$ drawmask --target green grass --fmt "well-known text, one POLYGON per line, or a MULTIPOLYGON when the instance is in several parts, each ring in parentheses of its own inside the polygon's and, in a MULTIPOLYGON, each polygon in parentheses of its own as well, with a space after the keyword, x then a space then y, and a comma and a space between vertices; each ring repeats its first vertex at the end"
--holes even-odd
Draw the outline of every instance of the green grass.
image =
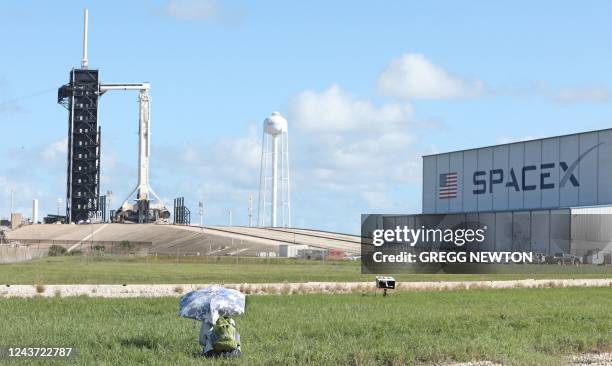
POLYGON ((277 295, 248 297, 246 314, 237 319, 243 343, 243 358, 233 361, 212 361, 198 357, 197 333, 199 329, 192 321, 176 317, 178 300, 174 298, 146 299, 42 298, 22 299, 0 299, 0 345, 75 346, 77 354, 73 360, 41 361, 37 364, 116 365, 198 365, 221 364, 258 365, 386 365, 452 361, 489 360, 514 365, 557 365, 568 354, 610 349, 612 342, 612 288, 555 288, 549 289, 476 290, 394 293, 387 297, 357 294, 337 295, 277 295))
MULTIPOLYGON (((373 275, 362 275, 358 261, 313 261, 282 259, 269 260, 254 258, 202 257, 164 257, 69 256, 65 257, 49 257, 32 261, 13 264, 0 264, 0 284, 76 284, 201 283, 254 283, 328 281, 372 281, 373 275)), ((564 278, 612 278, 612 266, 605 266, 562 267, 554 265, 545 266, 524 266, 528 270, 536 273, 512 274, 406 274, 394 276, 400 281, 487 280, 495 280, 537 278, 547 279, 564 278)))

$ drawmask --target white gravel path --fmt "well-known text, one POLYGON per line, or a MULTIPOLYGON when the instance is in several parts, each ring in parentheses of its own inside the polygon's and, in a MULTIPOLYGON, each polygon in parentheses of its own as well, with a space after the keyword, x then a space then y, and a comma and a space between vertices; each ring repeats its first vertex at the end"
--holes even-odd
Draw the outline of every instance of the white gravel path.
MULTIPOLYGON (((589 353, 570 356, 559 366, 612 366, 612 353, 608 352, 606 353, 589 353)), ((488 361, 471 361, 473 362, 453 363, 434 364, 438 366, 503 366, 505 365, 488 361)))
MULTIPOLYGON (((83 296, 117 298, 140 297, 156 297, 179 296, 187 292, 208 286, 211 284, 139 284, 117 285, 44 285, 0 285, 0 297, 20 297, 24 298, 38 296, 48 297, 59 296, 83 296)), ((570 279, 536 280, 532 279, 504 281, 461 281, 439 282, 408 282, 398 283, 397 291, 431 291, 473 289, 535 288, 570 287, 612 287, 612 278, 605 279, 570 279)), ((247 294, 261 295, 272 294, 336 293, 375 291, 374 282, 317 282, 295 283, 243 284, 225 284, 226 287, 235 288, 247 294)))
POLYGON ((606 353, 592 353, 572 356, 568 364, 574 366, 612 366, 612 355, 611 351, 606 353))

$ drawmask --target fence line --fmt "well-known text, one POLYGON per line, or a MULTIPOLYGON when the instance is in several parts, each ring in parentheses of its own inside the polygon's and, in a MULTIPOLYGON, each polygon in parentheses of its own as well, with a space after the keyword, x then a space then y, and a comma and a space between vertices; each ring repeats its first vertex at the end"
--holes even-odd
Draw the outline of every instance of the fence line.
POLYGON ((83 243, 81 244, 104 245, 119 245, 124 242, 127 242, 136 246, 152 246, 152 242, 148 241, 134 241, 130 240, 112 241, 90 240, 63 240, 41 239, 7 239, 5 244, 0 244, 1 245, 5 245, 7 244, 27 246, 35 244, 54 244, 58 245, 65 244, 65 245, 76 244, 83 243))

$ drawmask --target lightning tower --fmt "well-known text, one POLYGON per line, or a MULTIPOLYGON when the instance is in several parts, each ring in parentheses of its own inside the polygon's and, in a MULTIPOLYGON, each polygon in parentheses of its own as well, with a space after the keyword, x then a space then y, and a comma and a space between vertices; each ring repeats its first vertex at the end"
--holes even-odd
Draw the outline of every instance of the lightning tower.
POLYGON ((58 88, 58 102, 69 110, 68 127, 67 185, 66 202, 66 222, 70 223, 88 220, 98 212, 100 187, 100 142, 101 132, 98 123, 99 79, 99 70, 88 69, 87 49, 88 35, 88 12, 85 8, 84 16, 83 55, 80 68, 70 70, 70 83, 58 88))

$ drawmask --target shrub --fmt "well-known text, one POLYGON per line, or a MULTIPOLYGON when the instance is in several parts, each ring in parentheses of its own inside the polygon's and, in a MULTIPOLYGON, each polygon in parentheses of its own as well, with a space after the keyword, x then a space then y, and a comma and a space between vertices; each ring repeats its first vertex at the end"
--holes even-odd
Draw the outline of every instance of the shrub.
POLYGON ((134 244, 127 240, 124 240, 119 243, 119 246, 122 252, 123 252, 126 254, 130 254, 130 252, 132 252, 134 248, 134 244))
POLYGON ((62 256, 67 252, 66 248, 63 247, 58 245, 53 245, 49 247, 49 250, 48 255, 51 256, 62 256))
POLYGON ((121 248, 128 251, 133 249, 133 245, 130 241, 126 240, 122 240, 124 241, 121 241, 119 245, 120 245, 121 248))

